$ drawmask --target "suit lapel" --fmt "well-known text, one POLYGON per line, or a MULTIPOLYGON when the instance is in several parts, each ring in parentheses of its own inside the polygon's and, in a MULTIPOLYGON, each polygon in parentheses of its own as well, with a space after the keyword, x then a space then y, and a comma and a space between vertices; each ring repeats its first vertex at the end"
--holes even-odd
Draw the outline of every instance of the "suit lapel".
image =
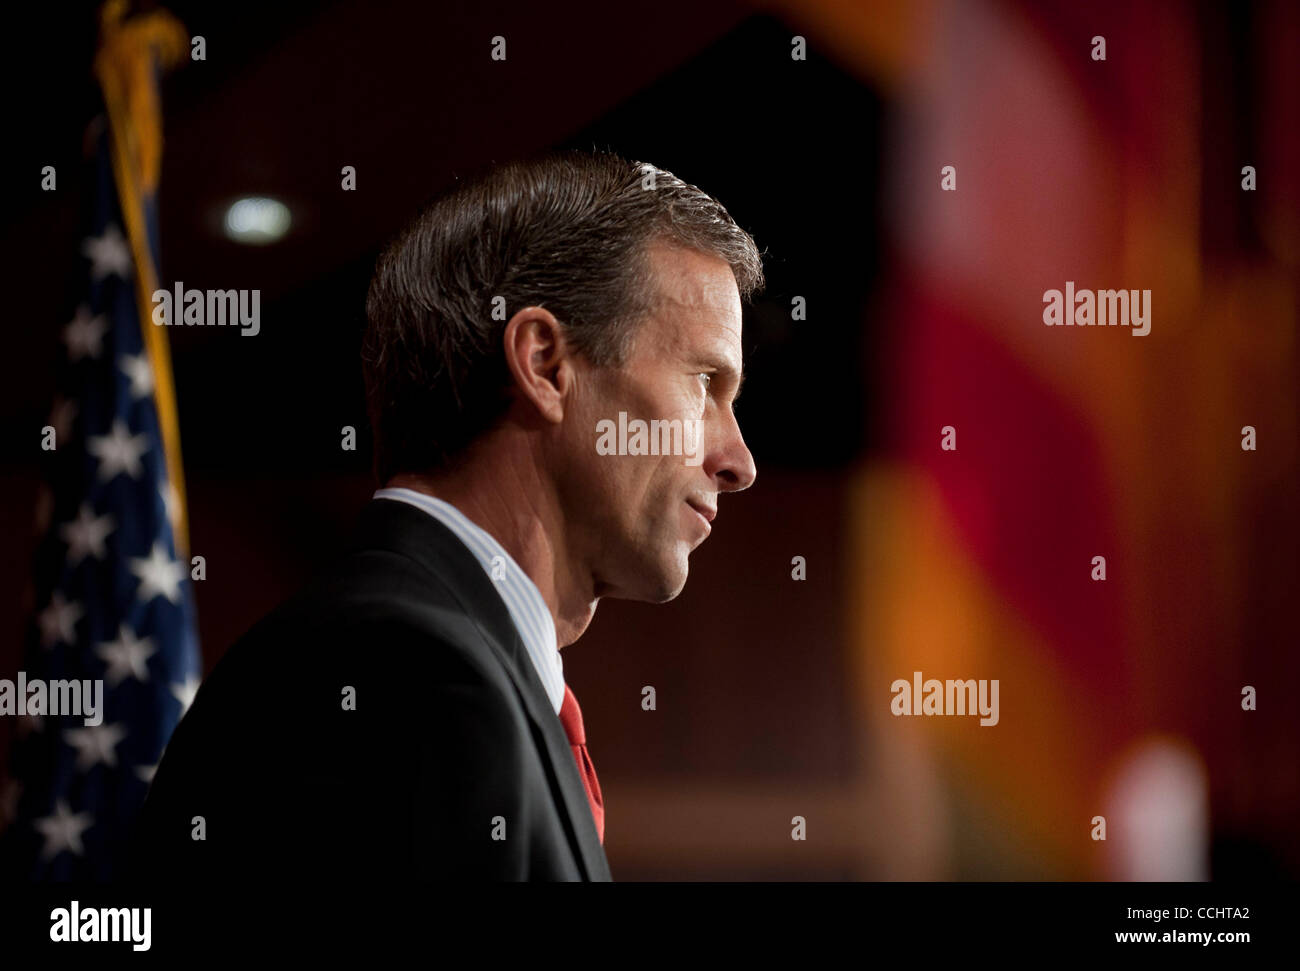
MULTIPOLYGON (((530 659, 524 657, 524 664, 504 664, 532 722, 535 739, 540 741, 539 747, 548 754, 552 772, 551 783, 561 795, 569 827, 570 838, 577 844, 579 857, 588 880, 610 880, 608 865, 596 828, 589 802, 578 769, 573 750, 530 659)), ((512 651, 515 656, 522 655, 525 649, 512 623, 513 640, 512 651)), ((510 654, 485 630, 485 638, 503 659, 510 654)))
POLYGON ((503 600, 475 557, 452 532, 433 516, 404 502, 380 498, 371 501, 361 515, 356 546, 364 548, 382 547, 402 554, 421 564, 450 591, 480 634, 484 644, 509 677, 531 723, 535 743, 545 756, 549 779, 580 866, 587 880, 612 880, 571 745, 503 600))

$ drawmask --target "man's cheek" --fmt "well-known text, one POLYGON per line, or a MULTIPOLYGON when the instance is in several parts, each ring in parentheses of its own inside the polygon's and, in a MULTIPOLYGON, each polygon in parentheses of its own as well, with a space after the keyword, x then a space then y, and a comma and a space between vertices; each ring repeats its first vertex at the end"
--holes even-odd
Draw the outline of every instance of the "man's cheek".
POLYGON ((683 424, 682 440, 684 465, 692 468, 702 466, 704 451, 704 431, 702 419, 684 419, 683 424))

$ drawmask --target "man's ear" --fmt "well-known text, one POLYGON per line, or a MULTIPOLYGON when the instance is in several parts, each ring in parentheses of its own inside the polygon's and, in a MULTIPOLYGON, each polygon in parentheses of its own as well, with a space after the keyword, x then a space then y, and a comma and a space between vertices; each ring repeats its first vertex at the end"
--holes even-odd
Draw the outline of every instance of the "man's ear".
POLYGON ((542 307, 530 306, 517 311, 506 325, 503 338, 504 354, 517 390, 536 407, 542 418, 557 424, 563 419, 565 398, 571 389, 573 377, 572 349, 565 339, 561 327, 552 313, 542 307))

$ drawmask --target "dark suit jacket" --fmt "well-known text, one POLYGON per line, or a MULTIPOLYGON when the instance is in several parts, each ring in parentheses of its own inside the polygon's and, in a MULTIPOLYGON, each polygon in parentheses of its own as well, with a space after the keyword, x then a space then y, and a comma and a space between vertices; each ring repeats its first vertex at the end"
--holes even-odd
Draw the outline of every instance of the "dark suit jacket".
POLYGON ((568 739, 495 585, 471 553, 439 521, 406 503, 373 499, 361 516, 355 542, 339 562, 256 625, 229 650, 205 681, 166 749, 139 819, 135 849, 138 876, 247 880, 258 875, 354 882, 359 877, 508 880, 608 880, 612 879, 568 739), (344 710, 344 689, 355 689, 355 710, 344 710), (201 815, 206 839, 192 838, 201 815))

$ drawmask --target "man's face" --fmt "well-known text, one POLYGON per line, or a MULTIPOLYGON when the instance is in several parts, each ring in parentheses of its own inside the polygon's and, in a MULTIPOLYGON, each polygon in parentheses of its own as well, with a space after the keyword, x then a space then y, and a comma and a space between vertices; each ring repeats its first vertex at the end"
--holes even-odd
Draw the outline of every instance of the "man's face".
POLYGON ((754 482, 756 471, 732 410, 742 371, 741 303, 733 275, 725 260, 660 244, 649 251, 660 301, 636 330, 631 355, 621 368, 580 367, 572 413, 564 421, 568 469, 562 471, 575 552, 591 567, 596 594, 661 603, 678 595, 687 580, 689 554, 708 537, 720 493, 743 490, 754 482), (681 437, 663 436, 664 427, 650 423, 675 421, 683 427, 681 437), (649 450, 663 453, 666 440, 676 454, 618 454, 649 450), (647 434, 637 441, 637 419, 647 425, 647 434))

